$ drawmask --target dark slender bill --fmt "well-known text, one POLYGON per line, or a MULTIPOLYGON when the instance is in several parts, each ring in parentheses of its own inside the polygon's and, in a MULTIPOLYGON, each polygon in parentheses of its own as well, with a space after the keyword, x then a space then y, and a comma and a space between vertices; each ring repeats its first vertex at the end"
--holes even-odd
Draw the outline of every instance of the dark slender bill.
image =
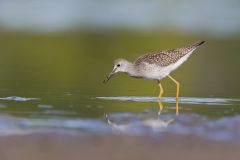
POLYGON ((103 82, 105 84, 108 82, 115 73, 117 68, 115 67, 113 67, 113 69, 111 73, 109 73, 109 74, 103 82))
POLYGON ((103 82, 105 84, 109 81, 114 74, 111 72, 106 78, 103 82))

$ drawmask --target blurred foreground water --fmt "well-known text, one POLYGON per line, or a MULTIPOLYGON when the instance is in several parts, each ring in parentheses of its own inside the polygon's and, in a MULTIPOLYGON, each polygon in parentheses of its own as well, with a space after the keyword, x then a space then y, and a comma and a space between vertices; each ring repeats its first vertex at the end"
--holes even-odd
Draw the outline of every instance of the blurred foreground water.
POLYGON ((206 98, 196 98, 180 97, 180 116, 175 115, 174 97, 164 97, 163 100, 165 106, 161 114, 158 115, 159 108, 155 97, 83 97, 82 95, 74 93, 72 94, 69 93, 64 95, 49 95, 49 101, 44 98, 37 98, 15 97, 16 96, 0 98, 1 103, 0 130, 0 135, 18 135, 38 133, 68 133, 72 134, 89 133, 96 135, 122 134, 131 135, 148 135, 156 138, 160 138, 169 134, 177 136, 197 136, 204 139, 208 139, 222 141, 238 142, 240 135, 240 122, 239 109, 240 99, 206 98))

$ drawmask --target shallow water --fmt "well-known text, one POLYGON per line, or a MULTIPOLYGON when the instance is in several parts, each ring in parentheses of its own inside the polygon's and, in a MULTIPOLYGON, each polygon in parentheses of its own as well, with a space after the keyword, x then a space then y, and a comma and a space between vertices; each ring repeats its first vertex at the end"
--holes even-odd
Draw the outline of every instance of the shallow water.
POLYGON ((157 98, 153 97, 140 97, 132 96, 110 97, 84 97, 76 93, 67 93, 69 94, 51 96, 53 104, 47 102, 48 100, 43 97, 22 97, 12 96, 0 98, 1 103, 0 108, 1 113, 0 118, 0 135, 10 135, 23 134, 51 132, 70 133, 80 133, 85 132, 93 134, 115 134, 148 135, 159 138, 169 133, 176 136, 187 135, 197 136, 208 139, 223 141, 238 141, 240 137, 240 124, 239 107, 240 99, 217 98, 180 97, 179 101, 180 105, 180 116, 175 116, 175 97, 163 97, 162 101, 164 105, 163 110, 159 116, 158 112, 159 110, 157 98), (79 107, 79 101, 87 103, 84 107, 79 107), (206 113, 208 112, 212 112, 209 117, 206 113), (130 112, 129 108, 136 108, 130 112))

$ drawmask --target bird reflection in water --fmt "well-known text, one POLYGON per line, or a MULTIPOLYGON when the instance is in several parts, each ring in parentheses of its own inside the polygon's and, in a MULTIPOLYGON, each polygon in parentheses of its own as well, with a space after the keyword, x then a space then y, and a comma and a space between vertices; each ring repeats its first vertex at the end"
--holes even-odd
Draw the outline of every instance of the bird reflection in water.
MULTIPOLYGON (((158 116, 160 116, 160 114, 161 114, 164 107, 162 101, 159 99, 157 99, 157 100, 159 107, 158 116)), ((176 100, 176 114, 178 117, 179 113, 178 100, 177 98, 176 100)))
POLYGON ((163 105, 161 101, 159 99, 158 101, 159 109, 157 114, 158 114, 157 118, 153 118, 153 115, 150 115, 151 117, 148 115, 144 115, 144 117, 140 118, 136 121, 132 121, 130 117, 129 119, 126 123, 120 124, 116 122, 113 122, 108 115, 109 114, 105 114, 105 118, 107 122, 113 131, 119 133, 134 133, 138 132, 140 133, 144 132, 143 130, 147 128, 150 129, 152 130, 150 131, 157 131, 155 132, 164 131, 169 125, 169 124, 173 123, 176 120, 173 118, 165 119, 161 119, 160 115, 163 109, 163 105))

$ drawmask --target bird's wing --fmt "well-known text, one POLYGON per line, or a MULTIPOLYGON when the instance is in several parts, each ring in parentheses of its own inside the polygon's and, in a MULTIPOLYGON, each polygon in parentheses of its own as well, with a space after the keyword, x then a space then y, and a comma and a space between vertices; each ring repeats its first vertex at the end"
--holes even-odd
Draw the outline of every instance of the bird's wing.
POLYGON ((203 41, 199 41, 190 45, 180 48, 168 50, 166 50, 155 52, 149 53, 142 56, 136 59, 136 60, 134 63, 137 65, 141 64, 143 62, 151 64, 156 64, 160 66, 167 66, 178 61, 180 58, 189 53, 193 51, 199 46, 205 42, 203 41))
POLYGON ((136 65, 140 65, 142 63, 156 64, 161 66, 165 66, 169 64, 170 63, 166 63, 171 60, 171 57, 166 53, 168 52, 162 51, 158 51, 160 52, 155 52, 146 54, 136 59, 137 60, 133 63, 136 65))

